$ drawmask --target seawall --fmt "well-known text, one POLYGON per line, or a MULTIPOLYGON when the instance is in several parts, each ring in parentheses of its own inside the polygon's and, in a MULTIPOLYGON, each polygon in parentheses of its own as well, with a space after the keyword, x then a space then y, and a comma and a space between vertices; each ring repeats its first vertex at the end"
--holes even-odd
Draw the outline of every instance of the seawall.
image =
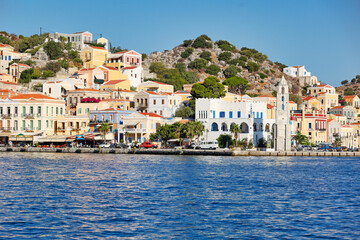
POLYGON ((322 156, 347 157, 345 156, 360 157, 360 152, 308 152, 310 151, 302 152, 287 152, 265 151, 251 151, 229 150, 222 149, 214 150, 180 149, 130 149, 94 148, 47 148, 25 147, 0 147, 0 152, 23 152, 66 153, 86 153, 109 154, 151 154, 184 155, 201 155, 224 156, 289 156, 287 157, 296 156, 313 157, 322 156))

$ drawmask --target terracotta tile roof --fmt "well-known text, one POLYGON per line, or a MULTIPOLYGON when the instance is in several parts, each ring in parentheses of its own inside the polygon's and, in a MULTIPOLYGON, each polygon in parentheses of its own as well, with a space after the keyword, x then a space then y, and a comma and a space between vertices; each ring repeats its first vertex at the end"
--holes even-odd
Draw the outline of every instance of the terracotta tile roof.
POLYGON ((11 76, 5 73, 0 73, 0 75, 5 76, 11 76))
POLYGON ((121 68, 127 70, 138 68, 136 67, 123 67, 125 68, 121 68))
POLYGON ((14 100, 27 99, 33 98, 34 99, 45 99, 58 100, 55 98, 53 98, 46 95, 40 94, 19 94, 17 95, 10 98, 10 99, 14 100))
POLYGON ((11 63, 11 67, 13 65, 17 65, 25 67, 31 67, 29 65, 20 63, 13 63, 12 65, 11 63))
POLYGON ((116 54, 123 54, 129 52, 131 50, 126 50, 124 51, 123 51, 115 53, 116 54))
POLYGON ((342 125, 342 128, 351 128, 351 126, 347 125, 342 125))
POLYGON ((291 66, 294 68, 299 68, 304 66, 291 66))
POLYGON ((355 122, 357 123, 353 123, 350 125, 360 125, 360 122, 355 122))
POLYGON ((260 95, 259 97, 264 97, 275 98, 277 97, 275 97, 271 95, 262 94, 264 95, 260 95))
POLYGON ((101 66, 104 67, 110 70, 115 70, 120 71, 116 68, 111 66, 101 66))
POLYGON ((184 124, 190 121, 191 120, 185 119, 183 119, 179 121, 180 124, 184 124))
POLYGON ((289 101, 289 103, 293 104, 297 104, 295 102, 291 101, 289 101))
POLYGON ((114 85, 125 81, 127 80, 111 80, 107 82, 102 85, 114 85))
POLYGON ((145 91, 146 93, 154 95, 160 95, 158 93, 151 91, 145 91))
POLYGON ((6 84, 17 85, 19 86, 19 84, 11 82, 8 82, 0 81, 0 83, 6 84))
MULTIPOLYGON (((135 91, 128 90, 124 89, 118 91, 123 92, 131 92, 135 93, 135 91)), ((117 90, 116 89, 116 91, 117 91, 117 90)))
POLYGON ((190 94, 190 91, 176 91, 175 94, 190 94))
POLYGON ((170 85, 168 84, 156 81, 150 81, 148 82, 153 82, 159 84, 166 85, 170 85))
POLYGON ((85 89, 79 89, 71 90, 71 92, 77 91, 76 92, 86 91, 101 92, 100 90, 89 88, 85 89))
POLYGON ((345 117, 345 116, 338 114, 333 114, 334 116, 341 117, 345 117))
POLYGON ((303 98, 303 101, 308 101, 315 98, 316 100, 316 98, 312 96, 308 96, 308 97, 303 98))
POLYGON ((345 107, 346 106, 338 106, 331 108, 332 109, 341 109, 345 107))
POLYGON ((113 108, 103 109, 98 111, 114 111, 118 109, 111 107, 113 108))
POLYGON ((102 47, 90 46, 88 46, 95 49, 106 50, 106 49, 102 47))
POLYGON ((5 44, 1 44, 0 42, 0 47, 1 47, 14 48, 12 46, 5 44))
POLYGON ((160 118, 163 116, 153 113, 148 113, 138 112, 141 114, 145 116, 154 117, 160 117, 160 118))
POLYGON ((130 102, 130 100, 128 100, 121 98, 123 99, 104 99, 100 101, 102 102, 130 102))
POLYGON ((94 68, 84 68, 82 69, 78 70, 80 71, 90 71, 96 69, 94 68))
POLYGON ((275 107, 269 104, 267 104, 267 109, 271 109, 275 107))
POLYGON ((344 99, 352 99, 356 97, 358 95, 353 95, 349 96, 344 96, 344 99))

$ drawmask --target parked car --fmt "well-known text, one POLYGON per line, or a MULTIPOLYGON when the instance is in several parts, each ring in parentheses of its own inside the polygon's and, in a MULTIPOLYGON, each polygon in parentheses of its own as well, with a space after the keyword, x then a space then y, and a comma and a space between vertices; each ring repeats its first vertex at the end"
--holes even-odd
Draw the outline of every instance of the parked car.
POLYGON ((216 141, 204 141, 200 142, 200 143, 198 147, 200 149, 215 149, 219 148, 218 142, 216 141))
POLYGON ((156 148, 159 147, 155 144, 150 143, 152 142, 142 142, 144 143, 140 144, 140 148, 156 148))
POLYGON ((110 148, 111 144, 109 143, 103 143, 99 145, 99 148, 110 148))
POLYGON ((129 146, 123 143, 117 143, 115 144, 111 144, 110 147, 113 148, 129 148, 129 146))
POLYGON ((188 146, 188 148, 193 149, 199 149, 199 145, 195 143, 192 143, 192 144, 188 146))

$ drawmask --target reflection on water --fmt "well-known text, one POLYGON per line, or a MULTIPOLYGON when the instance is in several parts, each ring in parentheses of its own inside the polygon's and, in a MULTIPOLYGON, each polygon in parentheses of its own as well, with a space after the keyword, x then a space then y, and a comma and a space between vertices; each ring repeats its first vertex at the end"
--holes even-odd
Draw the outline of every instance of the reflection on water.
POLYGON ((0 238, 65 239, 78 238, 101 239, 107 238, 142 239, 175 239, 276 238, 344 238, 355 239, 360 237, 360 162, 358 158, 278 158, 189 156, 72 154, 29 153, 0 153, 0 238))

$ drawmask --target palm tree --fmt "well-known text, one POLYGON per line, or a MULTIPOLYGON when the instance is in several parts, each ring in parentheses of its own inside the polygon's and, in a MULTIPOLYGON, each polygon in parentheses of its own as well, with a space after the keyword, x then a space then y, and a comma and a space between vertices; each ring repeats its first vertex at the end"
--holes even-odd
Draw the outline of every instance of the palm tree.
POLYGON ((125 139, 125 143, 128 144, 128 138, 130 134, 128 133, 130 132, 126 132, 124 133, 125 139))
POLYGON ((334 142, 334 146, 336 147, 340 147, 342 143, 341 138, 337 137, 336 137, 334 142))
POLYGON ((195 135, 195 126, 194 122, 190 121, 188 122, 184 125, 183 131, 186 136, 190 139, 190 146, 192 143, 192 141, 195 135))
POLYGON ((234 134, 235 140, 235 147, 237 147, 238 135, 240 132, 241 131, 239 125, 233 123, 233 124, 230 125, 230 131, 234 134))
POLYGON ((309 143, 308 141, 308 137, 304 135, 303 136, 300 132, 296 132, 298 133, 294 136, 294 140, 298 143, 297 144, 305 145, 309 143))
POLYGON ((196 121, 195 123, 194 121, 195 135, 197 135, 198 143, 201 135, 202 136, 205 130, 205 128, 203 124, 204 123, 200 121, 196 121))
POLYGON ((110 127, 107 123, 102 123, 100 127, 99 128, 100 132, 104 133, 103 134, 103 138, 105 143, 105 137, 107 132, 109 131, 110 127))

